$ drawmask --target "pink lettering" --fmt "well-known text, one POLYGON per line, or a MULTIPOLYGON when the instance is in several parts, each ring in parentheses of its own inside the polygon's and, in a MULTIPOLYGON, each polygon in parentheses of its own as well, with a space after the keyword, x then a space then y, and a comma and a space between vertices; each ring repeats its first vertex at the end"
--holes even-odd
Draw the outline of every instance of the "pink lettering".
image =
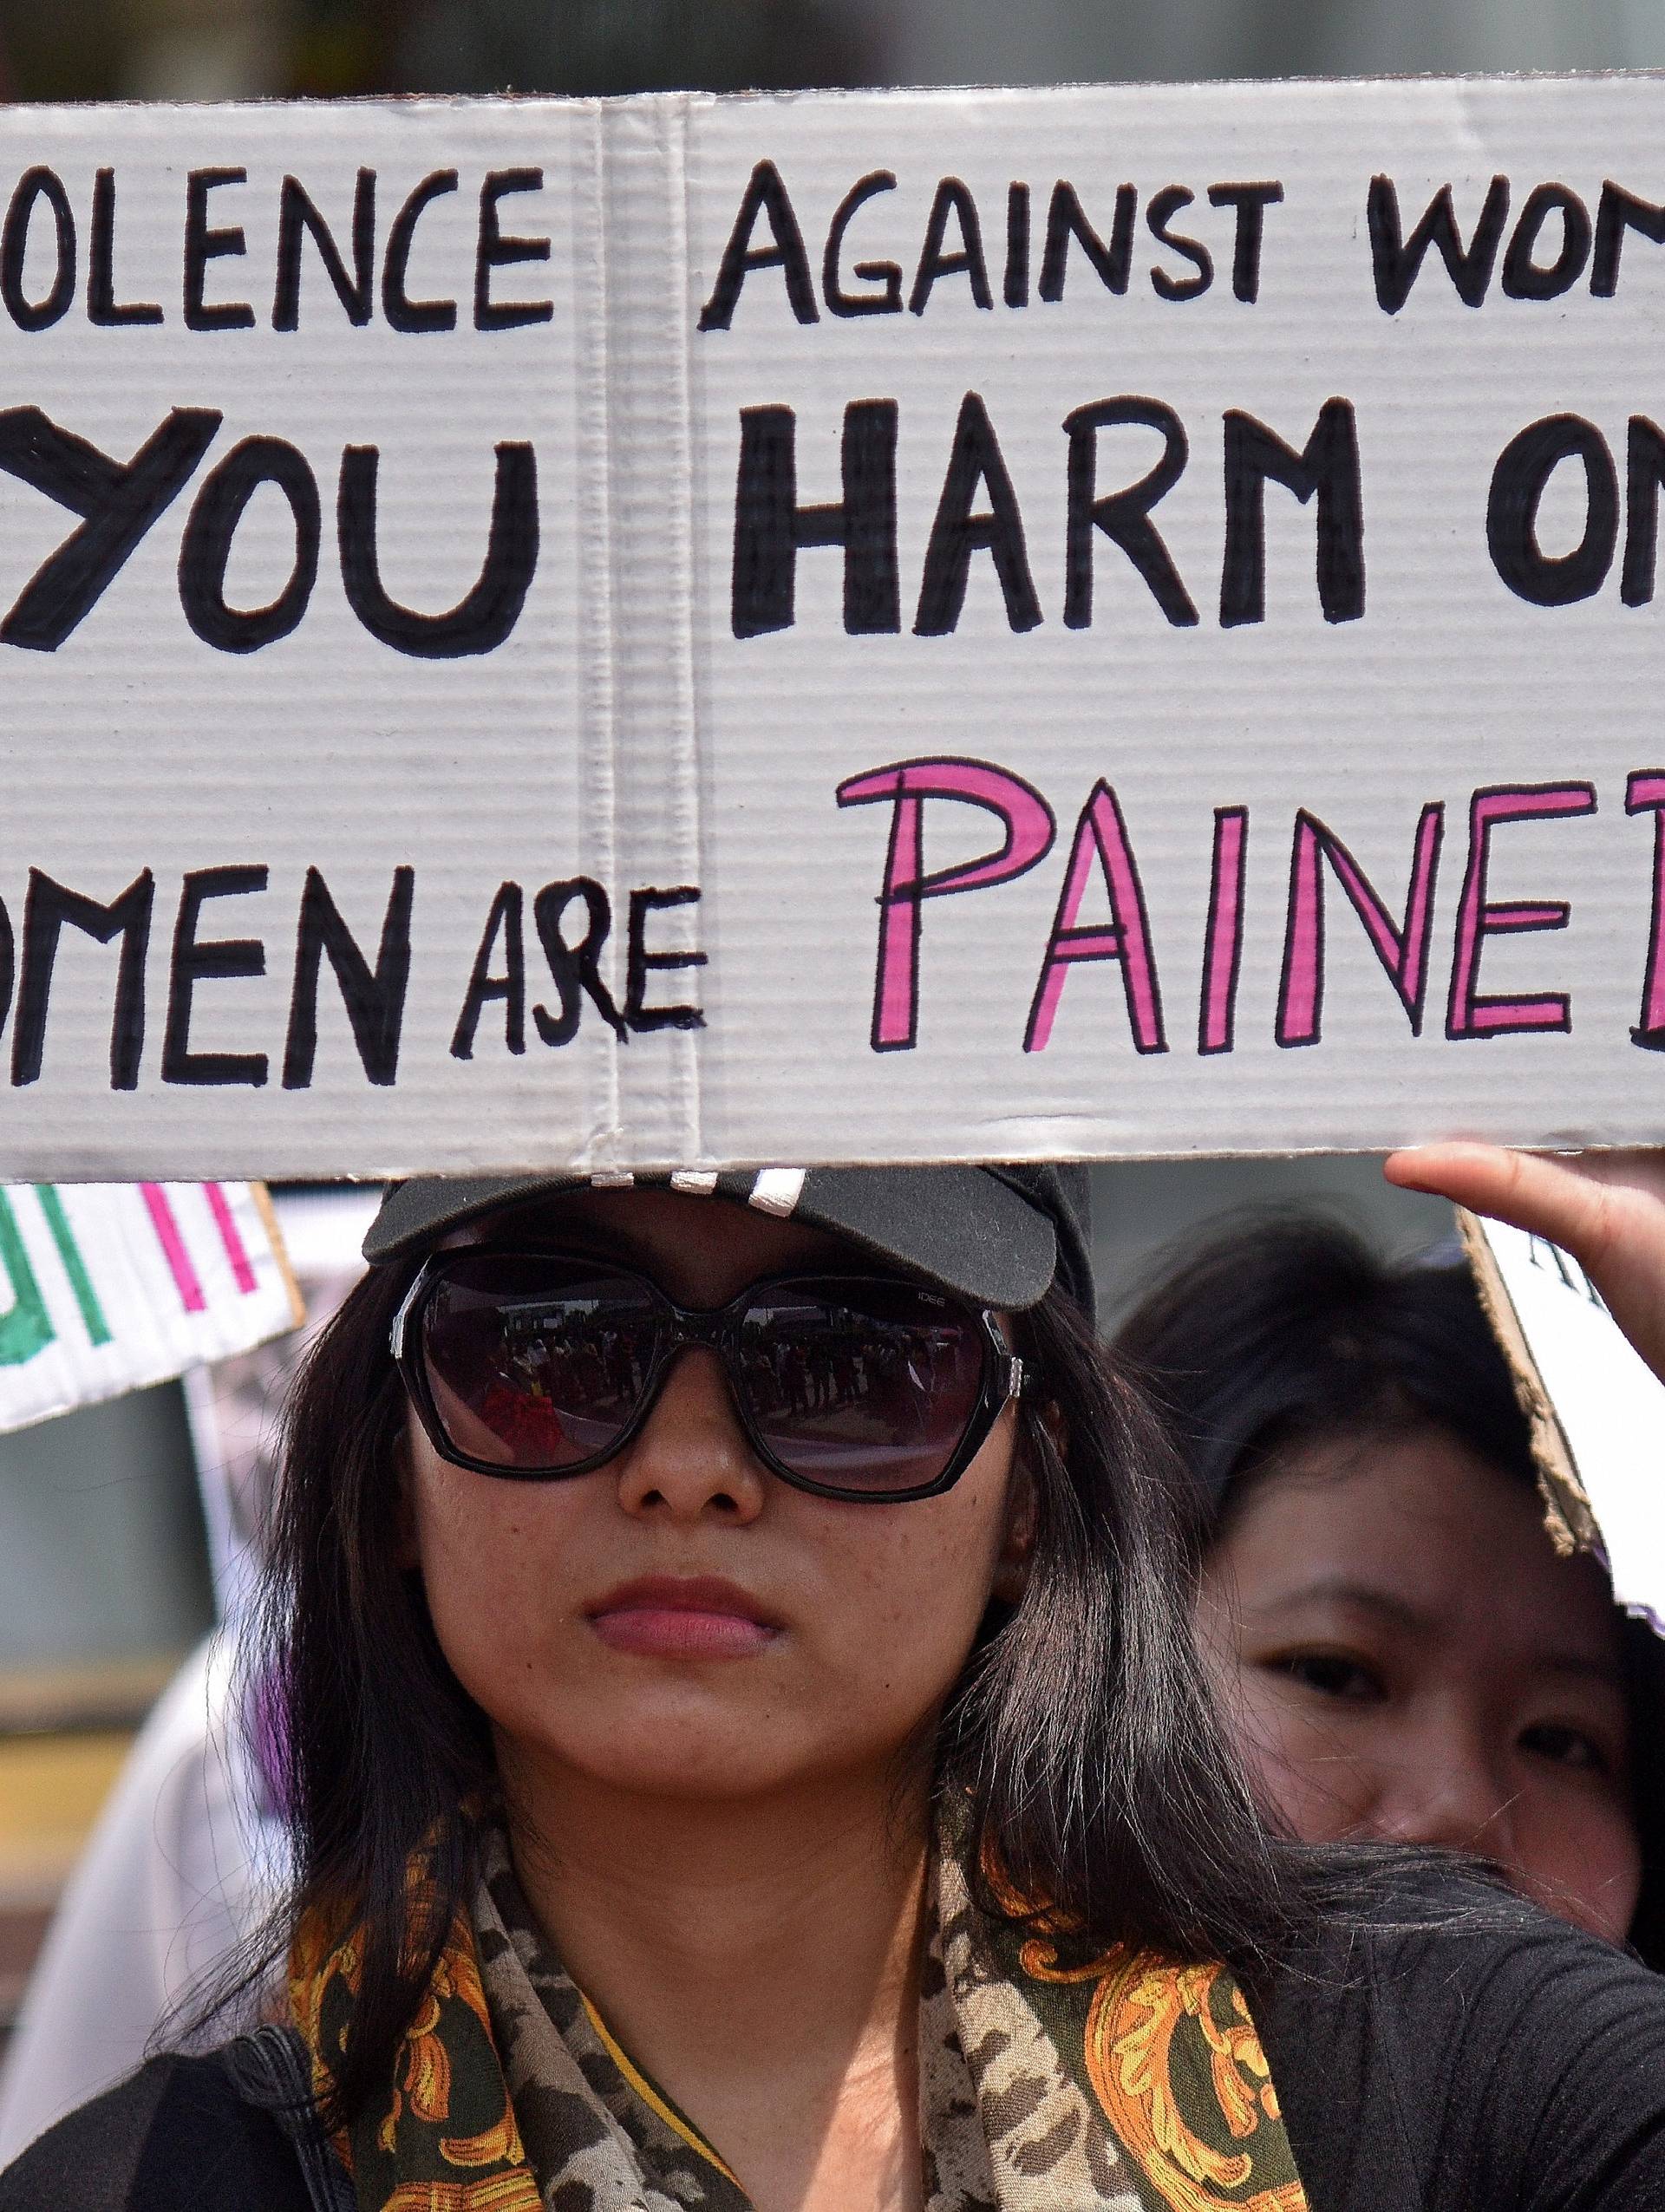
POLYGON ((1031 1008, 1024 1043, 1026 1053, 1046 1049, 1069 967, 1079 962, 1120 961, 1134 1045, 1141 1054, 1166 1051, 1158 981, 1150 949, 1147 918, 1138 871, 1115 793, 1103 780, 1096 784, 1079 821, 1055 916, 1031 1008), (1107 924, 1081 925, 1081 907, 1095 868, 1102 876, 1110 899, 1111 918, 1107 924))
POLYGON ((1237 806, 1216 808, 1209 907, 1205 938, 1198 1037, 1199 1055, 1229 1053, 1233 1049, 1236 1003, 1241 953, 1241 928, 1249 810, 1237 806))
POLYGON ((140 1186, 156 1234, 172 1272, 184 1307, 187 1312, 200 1312, 206 1309, 206 1299, 169 1200, 162 1185, 146 1182, 140 1186))
POLYGON ((242 1295, 251 1295, 257 1289, 257 1280, 225 1193, 219 1182, 209 1182, 203 1186, 211 1211, 221 1237, 238 1290, 242 1295))
POLYGON ((1015 879, 1034 867, 1049 852, 1056 832, 1053 812, 1041 793, 1015 775, 984 762, 950 757, 917 759, 847 779, 835 794, 840 807, 890 799, 894 808, 882 894, 872 1036, 874 1051, 911 1049, 917 1041, 918 952, 924 900, 963 893, 1015 879), (1000 849, 973 860, 927 874, 924 865, 923 821, 925 801, 935 799, 974 804, 994 814, 1004 831, 1000 849))
POLYGON ((1324 983, 1324 921, 1322 865, 1327 861, 1364 927, 1369 942, 1406 1011, 1414 1035, 1421 1033, 1427 974, 1427 954, 1443 825, 1443 806, 1436 802, 1424 806, 1418 825, 1404 918, 1397 926, 1345 844, 1305 808, 1297 811, 1291 859, 1289 908, 1276 1033, 1279 1046, 1294 1048, 1320 1041, 1324 983))
POLYGON ((1628 780, 1625 806, 1627 815, 1652 811, 1655 816, 1653 890, 1649 935, 1640 1021, 1630 1032, 1632 1042, 1647 1050, 1665 1050, 1665 773, 1648 772, 1631 774, 1628 780))
POLYGON ((1486 787, 1474 793, 1471 802, 1468 858, 1459 900, 1446 1034, 1454 1040, 1525 1032, 1566 1031, 1570 1028, 1570 1000, 1564 994, 1544 992, 1511 997, 1479 995, 1478 986, 1482 947, 1487 936, 1562 930, 1569 918, 1570 906, 1562 901, 1491 903, 1485 894, 1492 836, 1498 826, 1513 820, 1567 819, 1596 812, 1595 789, 1588 783, 1486 787))
MULTIPOLYGON (((171 1201, 164 1186, 147 1182, 139 1187, 186 1310, 192 1313, 206 1311, 207 1302, 171 1201)), ((223 1244, 237 1289, 241 1295, 251 1295, 258 1287, 257 1277, 230 1204, 220 1184, 211 1182, 201 1186, 223 1244)))

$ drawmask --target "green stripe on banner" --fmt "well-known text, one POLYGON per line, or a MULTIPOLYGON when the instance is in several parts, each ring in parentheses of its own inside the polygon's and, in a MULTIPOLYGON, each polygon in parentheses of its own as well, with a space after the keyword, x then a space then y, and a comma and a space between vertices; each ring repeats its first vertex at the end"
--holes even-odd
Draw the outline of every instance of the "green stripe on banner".
POLYGON ((36 1184, 35 1188, 73 1290, 91 1343, 95 1347, 108 1343, 113 1338, 68 1219, 60 1193, 54 1184, 36 1184))

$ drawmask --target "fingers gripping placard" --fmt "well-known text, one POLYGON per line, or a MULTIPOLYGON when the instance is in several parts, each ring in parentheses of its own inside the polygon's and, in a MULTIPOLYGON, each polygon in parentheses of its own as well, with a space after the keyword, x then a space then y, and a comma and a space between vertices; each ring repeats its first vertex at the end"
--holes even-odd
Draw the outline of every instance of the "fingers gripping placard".
POLYGON ((13 1175, 409 1170, 1373 1146, 1449 1132, 1604 1143, 1656 1128, 1665 1036, 1665 766, 1658 745, 1657 512, 1665 480, 1665 86, 1613 79, 828 97, 13 113, 0 127, 0 318, 13 368, 0 421, 0 659, 8 793, 0 874, 0 1166, 13 1175))

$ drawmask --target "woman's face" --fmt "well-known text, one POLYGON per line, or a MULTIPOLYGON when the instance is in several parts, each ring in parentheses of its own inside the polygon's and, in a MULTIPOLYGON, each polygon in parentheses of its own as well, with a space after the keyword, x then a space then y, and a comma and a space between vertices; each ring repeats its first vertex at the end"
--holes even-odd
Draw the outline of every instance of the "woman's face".
POLYGON ((1436 1427, 1420 1426, 1367 1438, 1315 1439, 1245 1485, 1206 1562, 1199 1600, 1203 1647, 1237 1723, 1263 1804, 1303 1840, 1368 1837, 1458 1847, 1491 1858, 1514 1886, 1577 1923, 1615 1941, 1626 1935, 1639 1896, 1642 1857, 1630 1800, 1628 1724, 1616 1615, 1603 1574, 1592 1559, 1555 1555, 1532 1493, 1436 1427))
MULTIPOLYGON (((759 1465, 737 1423, 716 1354, 697 1347, 677 1356, 647 1424, 619 1458, 585 1476, 550 1482, 506 1481, 441 1458, 413 1418, 407 1430, 407 1537, 445 1657, 492 1722, 505 1772, 584 1778, 608 1789, 660 1797, 736 1798, 780 1791, 884 1767, 937 1712, 959 1674, 993 1592, 1015 1596, 1027 1543, 1027 1483, 1013 1479, 1015 1408, 1009 1406, 963 1477, 944 1495, 905 1504, 855 1504, 800 1492, 759 1465)), ((760 1276, 807 1264, 876 1269, 840 1240, 715 1199, 644 1191, 580 1194, 539 1211, 537 1235, 637 1268, 689 1308, 723 1305, 760 1276)))

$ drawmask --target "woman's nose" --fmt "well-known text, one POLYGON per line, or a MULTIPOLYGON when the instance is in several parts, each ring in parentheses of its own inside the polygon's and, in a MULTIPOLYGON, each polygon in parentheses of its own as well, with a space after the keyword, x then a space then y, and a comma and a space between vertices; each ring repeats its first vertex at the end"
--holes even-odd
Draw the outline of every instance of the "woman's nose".
POLYGON ((1393 1840, 1477 1852, 1506 1864, 1512 1855, 1511 1778, 1485 1745, 1466 1730, 1432 1730, 1394 1771, 1379 1800, 1375 1831, 1393 1840))
POLYGON ((712 1517, 741 1524, 754 1519, 764 1505, 768 1478, 753 1454, 737 1420, 718 1354, 697 1346, 676 1354, 647 1422, 617 1465, 618 1501, 626 1511, 636 1516, 694 1521, 712 1517))

